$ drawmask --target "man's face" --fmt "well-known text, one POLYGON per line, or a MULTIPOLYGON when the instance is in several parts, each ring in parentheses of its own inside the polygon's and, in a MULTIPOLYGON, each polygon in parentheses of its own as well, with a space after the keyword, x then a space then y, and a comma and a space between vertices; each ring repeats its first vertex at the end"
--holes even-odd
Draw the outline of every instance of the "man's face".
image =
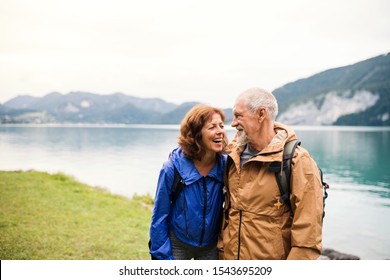
POLYGON ((258 115, 251 112, 245 105, 242 99, 238 99, 235 104, 233 108, 233 120, 231 124, 233 128, 234 126, 238 130, 237 137, 237 141, 239 145, 245 144, 251 141, 251 137, 253 137, 255 133, 259 128, 259 120, 258 115))

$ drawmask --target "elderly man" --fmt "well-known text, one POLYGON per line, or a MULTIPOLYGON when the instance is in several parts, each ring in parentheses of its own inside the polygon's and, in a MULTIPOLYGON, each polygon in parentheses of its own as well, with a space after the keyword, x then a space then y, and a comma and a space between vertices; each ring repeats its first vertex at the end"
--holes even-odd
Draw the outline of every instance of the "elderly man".
POLYGON ((317 165, 306 150, 299 146, 295 149, 291 164, 291 172, 290 195, 286 203, 281 203, 279 187, 274 172, 270 171, 269 167, 271 163, 279 162, 282 170, 283 166, 283 151, 286 143, 297 138, 295 132, 287 126, 274 121, 278 112, 277 101, 271 93, 259 88, 252 88, 239 95, 233 108, 233 117, 232 126, 238 130, 236 136, 228 148, 229 160, 234 161, 228 168, 225 183, 226 190, 224 216, 218 246, 221 259, 256 259, 260 260, 303 259, 316 259, 320 256, 322 248, 322 230, 323 194, 320 174, 317 165))

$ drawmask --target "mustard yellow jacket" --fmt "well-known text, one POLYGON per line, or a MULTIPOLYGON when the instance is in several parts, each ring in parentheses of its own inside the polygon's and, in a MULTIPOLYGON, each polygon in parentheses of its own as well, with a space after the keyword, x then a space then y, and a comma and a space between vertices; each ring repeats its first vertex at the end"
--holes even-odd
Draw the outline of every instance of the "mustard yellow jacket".
POLYGON ((280 193, 274 173, 269 171, 268 167, 271 162, 282 161, 283 150, 286 142, 296 139, 295 132, 290 128, 279 123, 275 123, 276 135, 268 146, 249 160, 240 168, 240 155, 245 147, 239 147, 233 143, 229 148, 229 155, 235 163, 230 167, 228 178, 228 188, 225 200, 225 212, 218 244, 221 259, 281 260, 286 259, 316 259, 320 256, 322 248, 322 230, 323 194, 320 175, 317 165, 308 152, 299 145, 296 149, 292 161, 290 206, 284 204, 280 206, 277 202, 280 197, 280 193))

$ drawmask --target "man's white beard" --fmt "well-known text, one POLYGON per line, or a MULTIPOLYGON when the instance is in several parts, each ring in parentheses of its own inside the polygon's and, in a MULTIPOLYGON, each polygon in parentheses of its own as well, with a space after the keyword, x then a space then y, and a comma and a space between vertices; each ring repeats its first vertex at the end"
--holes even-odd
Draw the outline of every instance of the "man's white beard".
POLYGON ((246 134, 244 130, 241 130, 237 132, 236 139, 238 146, 246 145, 249 141, 248 135, 246 134))

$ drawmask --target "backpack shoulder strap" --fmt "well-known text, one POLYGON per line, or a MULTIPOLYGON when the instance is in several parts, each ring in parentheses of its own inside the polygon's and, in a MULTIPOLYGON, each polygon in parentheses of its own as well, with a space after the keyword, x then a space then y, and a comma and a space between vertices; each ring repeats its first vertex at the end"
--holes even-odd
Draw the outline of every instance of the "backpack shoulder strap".
POLYGON ((228 177, 230 169, 230 168, 234 163, 233 159, 229 156, 227 156, 226 164, 224 170, 224 183, 226 188, 228 188, 228 177))
POLYGON ((227 220, 229 219, 229 215, 228 215, 230 207, 231 207, 229 191, 229 172, 231 167, 234 163, 233 159, 229 156, 227 156, 227 158, 226 165, 225 165, 223 177, 224 181, 223 187, 224 203, 223 208, 225 220, 227 220))
POLYGON ((178 171, 176 167, 174 165, 174 180, 171 192, 171 204, 173 204, 176 200, 179 195, 185 186, 184 180, 183 180, 178 171))
POLYGON ((272 163, 270 166, 270 170, 274 172, 279 189, 280 193, 280 198, 279 202, 281 203, 290 204, 290 186, 291 168, 291 164, 294 153, 296 148, 301 142, 297 140, 293 140, 286 143, 284 148, 283 155, 283 161, 280 163, 272 163))

